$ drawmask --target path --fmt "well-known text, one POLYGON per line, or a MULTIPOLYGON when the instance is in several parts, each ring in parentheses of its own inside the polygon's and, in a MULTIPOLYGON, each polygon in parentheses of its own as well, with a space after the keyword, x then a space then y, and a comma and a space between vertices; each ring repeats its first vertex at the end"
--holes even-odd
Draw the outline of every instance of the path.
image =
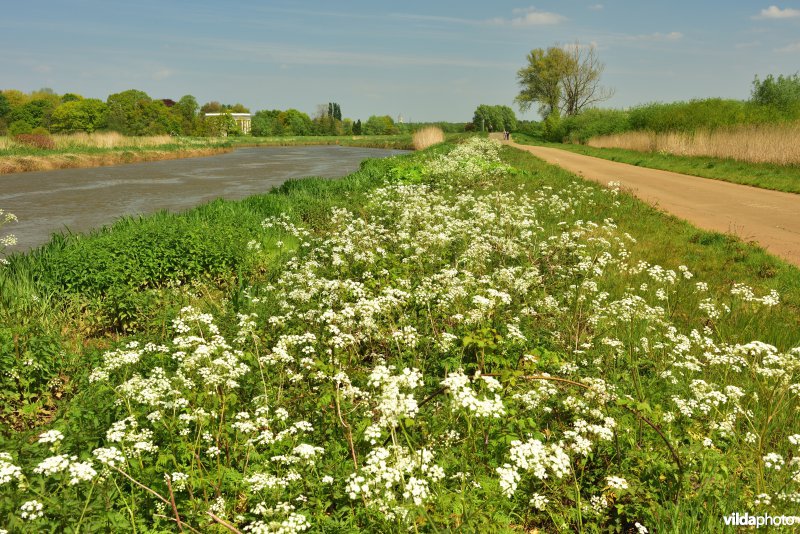
POLYGON ((769 190, 660 170, 644 168, 552 148, 517 144, 512 141, 502 141, 506 144, 531 153, 549 163, 557 165, 584 178, 606 184, 611 181, 618 182, 637 197, 669 213, 684 219, 703 229, 732 234, 745 241, 754 241, 770 252, 795 265, 800 266, 800 195, 769 190))

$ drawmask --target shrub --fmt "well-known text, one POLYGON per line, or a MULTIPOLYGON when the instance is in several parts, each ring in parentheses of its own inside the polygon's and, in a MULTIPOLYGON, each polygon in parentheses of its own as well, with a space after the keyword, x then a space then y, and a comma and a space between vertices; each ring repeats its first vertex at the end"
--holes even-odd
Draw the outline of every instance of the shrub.
POLYGON ((592 137, 603 135, 609 135, 624 132, 630 130, 630 122, 628 113, 624 111, 608 109, 590 109, 578 115, 564 118, 554 132, 559 139, 574 143, 584 144, 592 137))
POLYGON ((20 134, 15 136, 14 138, 16 142, 33 148, 49 150, 55 149, 55 144, 52 138, 46 134, 20 134))
POLYGON ((32 127, 27 121, 18 120, 11 123, 8 127, 8 134, 11 136, 16 136, 22 134, 30 134, 32 131, 32 127))

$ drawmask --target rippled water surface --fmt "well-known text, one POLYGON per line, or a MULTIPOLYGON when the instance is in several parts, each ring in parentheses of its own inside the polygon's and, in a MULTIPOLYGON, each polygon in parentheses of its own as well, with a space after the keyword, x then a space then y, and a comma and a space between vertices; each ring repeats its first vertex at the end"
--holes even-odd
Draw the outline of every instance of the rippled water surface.
POLYGON ((334 178, 353 173, 364 159, 385 157, 400 154, 405 151, 332 146, 245 148, 219 156, 141 163, 120 166, 10 174, 0 176, 0 208, 17 215, 19 222, 10 224, 5 230, 18 236, 18 244, 11 250, 27 250, 47 242, 51 234, 64 231, 82 232, 107 225, 123 215, 142 215, 162 210, 181 211, 217 198, 238 199, 267 191, 289 179, 311 176, 334 178))

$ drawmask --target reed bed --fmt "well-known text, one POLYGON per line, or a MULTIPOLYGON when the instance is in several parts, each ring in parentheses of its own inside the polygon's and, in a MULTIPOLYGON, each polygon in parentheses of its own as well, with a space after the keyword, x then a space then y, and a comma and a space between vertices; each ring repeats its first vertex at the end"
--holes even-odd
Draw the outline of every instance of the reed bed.
POLYGON ((587 145, 598 148, 616 148, 646 152, 655 152, 672 154, 682 156, 707 156, 719 158, 726 158, 755 163, 769 163, 783 165, 800 165, 800 122, 793 123, 750 125, 718 129, 711 131, 698 131, 694 133, 634 131, 620 134, 601 136, 590 139, 587 145))
POLYGON ((445 138, 444 132, 439 127, 426 127, 414 132, 412 136, 412 140, 415 150, 421 150, 427 148, 436 144, 444 142, 445 138))

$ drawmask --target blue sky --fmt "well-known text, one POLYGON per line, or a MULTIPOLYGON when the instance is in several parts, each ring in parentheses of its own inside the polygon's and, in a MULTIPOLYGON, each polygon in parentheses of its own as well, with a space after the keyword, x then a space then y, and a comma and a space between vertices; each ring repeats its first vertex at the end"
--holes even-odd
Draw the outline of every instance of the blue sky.
MULTIPOLYGON (((16 3, 0 17, 0 88, 30 91, 43 87, 105 99, 108 94, 132 88, 144 90, 154 98, 174 98, 191 93, 201 102, 243 103, 252 110, 295 107, 312 115, 318 103, 339 102, 344 116, 364 119, 373 114, 403 115, 406 120, 469 120, 478 103, 511 105, 518 90, 516 75, 530 49, 576 42, 595 44, 606 67, 602 83, 616 90, 609 107, 625 107, 651 101, 669 101, 716 96, 747 99, 754 75, 791 74, 800 70, 800 2, 674 0, 670 2, 573 0, 524 2, 500 0, 474 2, 466 0, 382 2, 372 1, 142 1, 87 0, 63 2, 32 1, 16 3)), ((537 118, 533 110, 524 118, 537 118)))

